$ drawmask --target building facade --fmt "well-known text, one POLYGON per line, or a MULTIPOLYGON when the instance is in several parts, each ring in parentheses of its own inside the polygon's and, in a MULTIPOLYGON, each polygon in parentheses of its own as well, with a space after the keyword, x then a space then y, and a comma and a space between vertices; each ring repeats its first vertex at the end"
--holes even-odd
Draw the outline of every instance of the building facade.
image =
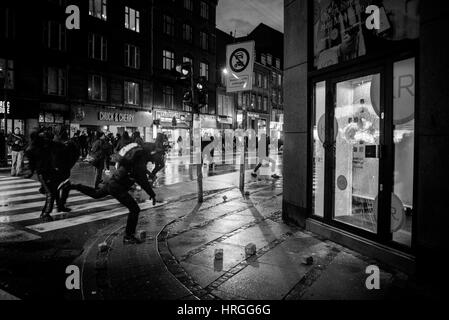
POLYGON ((259 134, 265 133, 270 136, 272 130, 277 130, 279 139, 282 139, 283 123, 283 74, 282 70, 283 66, 283 34, 263 24, 259 24, 248 36, 244 37, 236 38, 217 29, 217 34, 220 54, 217 54, 218 64, 217 70, 220 74, 221 83, 224 83, 217 91, 224 95, 226 90, 225 83, 227 75, 224 69, 226 66, 226 45, 239 42, 251 41, 255 41, 255 59, 254 70, 252 78, 252 90, 227 95, 233 103, 235 116, 233 123, 235 128, 243 128, 243 109, 247 110, 247 128, 253 129, 259 134))
POLYGON ((449 69, 447 57, 448 49, 436 35, 448 31, 447 6, 443 1, 432 2, 418 1, 384 1, 380 10, 384 13, 380 29, 367 29, 365 22, 368 18, 364 8, 373 1, 343 1, 338 7, 334 1, 291 0, 285 2, 285 125, 283 217, 325 237, 372 256, 410 274, 415 274, 426 283, 442 285, 445 281, 431 270, 431 258, 443 250, 448 240, 446 206, 443 200, 448 190, 447 181, 433 178, 448 176, 447 157, 448 142, 445 121, 448 117, 447 103, 449 90, 444 71, 449 69))
POLYGON ((153 81, 154 85, 153 96, 153 107, 155 111, 155 120, 162 120, 155 130, 161 131, 167 134, 170 140, 174 143, 180 136, 185 141, 189 141, 189 131, 192 119, 191 108, 183 103, 183 96, 188 88, 178 82, 172 71, 177 65, 187 62, 192 63, 195 82, 201 77, 206 79, 208 92, 207 103, 200 108, 203 129, 217 130, 216 103, 216 36, 215 32, 217 0, 176 0, 174 1, 153 1, 152 10, 152 50, 151 59, 153 67, 153 81))
POLYGON ((65 27, 67 1, 51 1, 29 2, 27 10, 20 10, 19 4, 12 1, 3 9, 12 25, 12 35, 6 39, 0 50, 2 61, 13 68, 13 82, 6 91, 11 112, 7 117, 7 132, 18 126, 27 134, 39 127, 70 125, 72 133, 78 130, 101 130, 116 133, 126 131, 139 131, 144 135, 149 135, 152 122, 151 111, 151 67, 150 60, 144 58, 150 56, 150 7, 144 6, 142 1, 124 1, 91 0, 69 2, 80 7, 81 28, 77 30, 70 30, 65 27))
POLYGON ((38 127, 70 126, 73 133, 79 130, 100 130, 115 133, 140 131, 145 140, 152 140, 158 132, 165 131, 174 141, 181 134, 178 129, 187 134, 190 127, 191 110, 183 105, 182 100, 185 88, 176 81, 173 70, 177 64, 188 61, 193 62, 195 78, 203 77, 207 80, 208 102, 201 110, 202 116, 210 126, 218 127, 209 117, 216 119, 216 56, 215 22, 217 1, 206 0, 202 1, 185 0, 167 1, 120 0, 27 1, 27 10, 20 10, 26 4, 13 1, 3 1, 0 10, 0 66, 7 76, 5 87, 0 89, 1 107, 6 106, 6 129, 4 110, 0 108, 1 128, 9 133, 17 126, 27 135, 38 127), (80 29, 68 30, 65 25, 68 15, 65 11, 68 5, 77 5, 80 10, 80 29))

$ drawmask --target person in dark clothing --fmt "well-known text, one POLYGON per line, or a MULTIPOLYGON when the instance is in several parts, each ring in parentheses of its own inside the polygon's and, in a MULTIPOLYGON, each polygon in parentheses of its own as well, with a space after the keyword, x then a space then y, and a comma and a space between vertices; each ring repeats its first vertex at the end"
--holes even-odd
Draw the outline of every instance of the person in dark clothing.
POLYGON ((105 167, 107 172, 109 172, 110 167, 111 163, 111 156, 113 155, 114 151, 114 145, 113 147, 114 142, 114 138, 112 133, 110 133, 106 136, 105 143, 105 147, 104 145, 106 155, 105 160, 105 167))
POLYGON ((148 194, 153 201, 154 206, 156 203, 156 196, 148 180, 147 161, 148 157, 143 150, 136 154, 130 166, 120 165, 118 169, 104 185, 101 189, 96 190, 87 186, 76 184, 72 185, 71 189, 77 190, 86 195, 96 199, 100 199, 110 195, 119 201, 123 205, 127 207, 129 211, 124 239, 123 240, 125 244, 137 244, 142 242, 134 236, 135 234, 139 216, 140 209, 135 199, 128 193, 132 186, 136 183, 141 186, 144 191, 148 194))
MULTIPOLYGON (((264 159, 266 161, 267 161, 271 162, 275 164, 276 162, 272 159, 269 156, 269 151, 270 139, 266 134, 262 134, 260 139, 262 140, 256 145, 260 146, 261 144, 263 148, 263 146, 262 139, 266 139, 265 148, 266 146, 266 153, 262 155, 259 148, 259 162, 252 173, 250 174, 254 177, 257 178, 257 174, 258 170, 262 167, 264 159)), ((280 178, 277 174, 273 174, 271 177, 274 179, 278 179, 280 178)))
POLYGON ((45 203, 41 213, 41 218, 48 220, 52 220, 50 215, 53 210, 54 202, 56 201, 58 212, 69 212, 70 210, 65 207, 65 202, 67 198, 61 198, 57 188, 61 180, 61 173, 64 172, 63 165, 67 164, 60 158, 67 153, 62 147, 63 144, 53 141, 52 137, 48 132, 42 131, 44 132, 36 132, 31 135, 32 142, 25 152, 26 155, 29 161, 29 172, 26 178, 31 178, 34 173, 36 173, 39 181, 41 184, 43 193, 45 194, 45 203))
POLYGON ((141 137, 140 132, 137 131, 133 133, 133 137, 132 141, 135 143, 136 143, 140 146, 142 146, 144 144, 144 140, 141 137))
POLYGON ((23 164, 24 152, 27 146, 27 143, 25 138, 21 133, 19 128, 15 128, 14 133, 8 136, 7 144, 11 147, 11 176, 16 176, 22 174, 22 168, 23 164))
POLYGON ((94 186, 97 190, 99 186, 103 181, 102 178, 103 172, 105 165, 105 161, 107 153, 107 145, 105 140, 105 136, 103 132, 97 132, 96 136, 97 140, 93 143, 91 151, 92 157, 93 155, 94 160, 92 164, 96 169, 94 186))
POLYGON ((129 135, 127 131, 125 131, 122 136, 118 143, 114 151, 116 152, 120 152, 120 150, 129 144, 132 143, 132 140, 129 135))
POLYGON ((79 142, 81 154, 82 158, 85 158, 87 156, 88 152, 88 137, 86 132, 84 130, 79 136, 79 142))
MULTIPOLYGON (((162 170, 165 166, 166 154, 169 150, 169 145, 167 136, 162 133, 158 133, 154 145, 153 143, 154 148, 151 152, 152 157, 151 161, 156 165, 150 175, 151 179, 154 181, 156 180, 156 176, 158 172, 162 170)), ((147 144, 145 145, 149 145, 151 144, 147 144)))

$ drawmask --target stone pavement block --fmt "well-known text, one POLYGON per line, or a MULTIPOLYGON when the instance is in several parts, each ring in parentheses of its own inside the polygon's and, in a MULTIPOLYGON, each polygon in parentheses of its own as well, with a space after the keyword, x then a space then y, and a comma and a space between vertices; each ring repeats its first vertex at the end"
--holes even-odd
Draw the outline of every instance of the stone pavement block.
POLYGON ((203 230, 224 234, 226 234, 236 230, 240 228, 245 225, 254 221, 254 218, 250 216, 241 216, 241 219, 236 219, 236 216, 232 217, 227 217, 218 219, 209 224, 203 228, 203 230))
POLYGON ((310 237, 301 239, 293 238, 288 239, 259 258, 258 262, 281 266, 282 267, 298 266, 302 264, 307 256, 313 255, 316 264, 320 263, 320 258, 324 258, 328 253, 332 249, 325 244, 314 238, 310 237))
POLYGON ((198 265, 212 269, 218 271, 227 271, 236 265, 245 260, 245 256, 244 247, 230 244, 220 243, 209 247, 205 250, 199 253, 194 255, 185 261, 191 264, 198 265), (219 249, 219 248, 223 249, 223 261, 215 261, 214 256, 215 249, 219 249))
POLYGON ((218 233, 209 232, 204 230, 195 229, 179 235, 174 238, 168 240, 168 245, 172 253, 177 257, 183 256, 192 250, 216 239, 222 236, 222 234, 218 233))
POLYGON ((288 293, 303 276, 307 270, 306 268, 302 267, 288 269, 266 264, 254 262, 240 272, 218 287, 217 289, 225 292, 229 294, 244 297, 251 300, 279 300, 288 294, 288 293))
POLYGON ((381 290, 368 290, 365 285, 365 281, 369 275, 365 273, 368 263, 348 253, 341 252, 314 283, 307 289, 302 297, 305 300, 375 300, 387 298, 393 279, 392 274, 385 272, 381 270, 380 284, 381 290))
POLYGON ((195 282, 203 288, 207 287, 210 284, 225 273, 225 271, 219 271, 202 266, 183 262, 181 265, 184 269, 192 278, 195 282))
POLYGON ((281 235, 291 231, 291 228, 286 225, 275 222, 267 220, 245 230, 241 231, 235 235, 223 241, 223 243, 233 244, 238 245, 245 245, 249 243, 254 243, 259 249, 267 245, 281 236, 281 235))

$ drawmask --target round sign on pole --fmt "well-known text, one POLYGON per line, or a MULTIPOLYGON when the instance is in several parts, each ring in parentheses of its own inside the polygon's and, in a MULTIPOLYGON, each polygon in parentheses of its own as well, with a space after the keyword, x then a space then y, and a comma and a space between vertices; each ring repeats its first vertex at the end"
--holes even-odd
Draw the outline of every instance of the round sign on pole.
POLYGON ((246 49, 242 48, 239 48, 232 52, 232 53, 230 57, 230 67, 233 72, 238 73, 239 73, 245 70, 248 66, 250 62, 250 57, 249 53, 246 49))

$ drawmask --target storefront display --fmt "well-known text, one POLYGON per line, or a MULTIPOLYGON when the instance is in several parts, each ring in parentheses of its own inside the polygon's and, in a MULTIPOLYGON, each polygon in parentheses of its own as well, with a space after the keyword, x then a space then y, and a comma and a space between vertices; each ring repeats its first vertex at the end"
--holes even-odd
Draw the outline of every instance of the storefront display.
POLYGON ((418 12, 419 0, 386 0, 379 2, 371 0, 346 0, 342 1, 330 0, 314 0, 314 51, 315 59, 314 64, 317 69, 323 68, 377 52, 386 48, 391 48, 403 41, 419 38, 419 17, 418 12), (371 5, 378 5, 379 11, 379 29, 368 29, 365 24, 369 16, 366 12, 366 8, 371 5))

